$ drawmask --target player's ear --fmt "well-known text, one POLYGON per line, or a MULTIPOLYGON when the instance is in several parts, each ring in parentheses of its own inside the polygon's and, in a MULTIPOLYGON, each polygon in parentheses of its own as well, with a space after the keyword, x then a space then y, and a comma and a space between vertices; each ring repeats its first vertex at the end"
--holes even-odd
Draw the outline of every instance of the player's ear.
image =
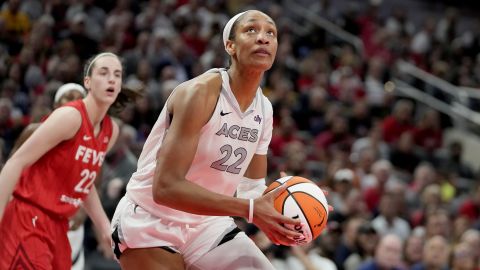
POLYGON ((227 53, 231 56, 233 56, 235 52, 235 43, 231 40, 227 40, 226 43, 226 49, 227 53))
POLYGON ((91 80, 90 76, 86 76, 85 78, 84 76, 84 85, 86 90, 89 91, 90 89, 90 84, 91 80))

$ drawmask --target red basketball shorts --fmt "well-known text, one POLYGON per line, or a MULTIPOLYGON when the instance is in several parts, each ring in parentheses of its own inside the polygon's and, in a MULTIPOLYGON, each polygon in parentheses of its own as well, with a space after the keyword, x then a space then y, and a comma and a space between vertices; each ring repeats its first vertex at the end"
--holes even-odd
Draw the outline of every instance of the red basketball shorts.
POLYGON ((0 269, 11 270, 66 270, 71 268, 71 249, 67 238, 68 224, 68 220, 58 219, 53 218, 40 209, 30 204, 14 198, 7 206, 0 224, 0 237, 1 241, 0 256, 0 269))

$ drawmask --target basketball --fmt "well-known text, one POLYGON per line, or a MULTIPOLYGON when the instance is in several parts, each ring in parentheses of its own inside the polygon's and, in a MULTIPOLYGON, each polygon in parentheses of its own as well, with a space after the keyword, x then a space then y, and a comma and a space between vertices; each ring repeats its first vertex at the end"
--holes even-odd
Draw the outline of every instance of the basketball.
POLYGON ((287 189, 276 198, 275 197, 274 206, 278 212, 286 216, 295 219, 299 219, 305 226, 295 226, 294 230, 304 235, 304 239, 294 239, 298 245, 305 244, 313 240, 318 237, 326 226, 328 217, 328 204, 325 196, 322 190, 314 183, 310 180, 299 176, 287 176, 276 180, 268 186, 264 193, 267 193, 275 189, 283 184, 287 185, 287 189))

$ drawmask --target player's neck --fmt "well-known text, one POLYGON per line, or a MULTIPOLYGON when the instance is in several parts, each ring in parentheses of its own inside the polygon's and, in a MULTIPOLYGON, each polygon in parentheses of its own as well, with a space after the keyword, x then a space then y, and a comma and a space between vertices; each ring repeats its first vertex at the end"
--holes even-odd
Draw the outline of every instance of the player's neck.
POLYGON ((255 96, 263 75, 263 72, 259 71, 252 71, 237 69, 233 67, 228 72, 230 79, 230 87, 238 102, 242 111, 244 111, 249 107, 253 100, 255 96))
POLYGON ((87 114, 95 130, 100 123, 103 119, 107 113, 109 106, 106 106, 97 102, 92 98, 88 98, 83 99, 86 108, 87 114))

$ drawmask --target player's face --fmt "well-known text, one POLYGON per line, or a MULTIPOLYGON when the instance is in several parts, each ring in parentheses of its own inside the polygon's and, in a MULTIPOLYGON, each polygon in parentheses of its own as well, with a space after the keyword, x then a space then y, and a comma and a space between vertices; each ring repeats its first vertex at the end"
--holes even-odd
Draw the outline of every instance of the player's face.
POLYGON ((232 45, 234 52, 233 56, 240 64, 249 66, 260 69, 264 71, 270 69, 274 61, 276 54, 278 45, 277 36, 277 29, 275 24, 271 18, 263 13, 256 11, 246 12, 237 23, 235 30, 235 39, 232 45))
POLYGON ((121 89, 122 79, 122 67, 120 62, 118 58, 114 56, 107 55, 97 59, 94 63, 92 68, 91 75, 87 77, 86 76, 85 85, 92 95, 97 99, 106 103, 112 104, 115 100, 117 96, 121 89))

